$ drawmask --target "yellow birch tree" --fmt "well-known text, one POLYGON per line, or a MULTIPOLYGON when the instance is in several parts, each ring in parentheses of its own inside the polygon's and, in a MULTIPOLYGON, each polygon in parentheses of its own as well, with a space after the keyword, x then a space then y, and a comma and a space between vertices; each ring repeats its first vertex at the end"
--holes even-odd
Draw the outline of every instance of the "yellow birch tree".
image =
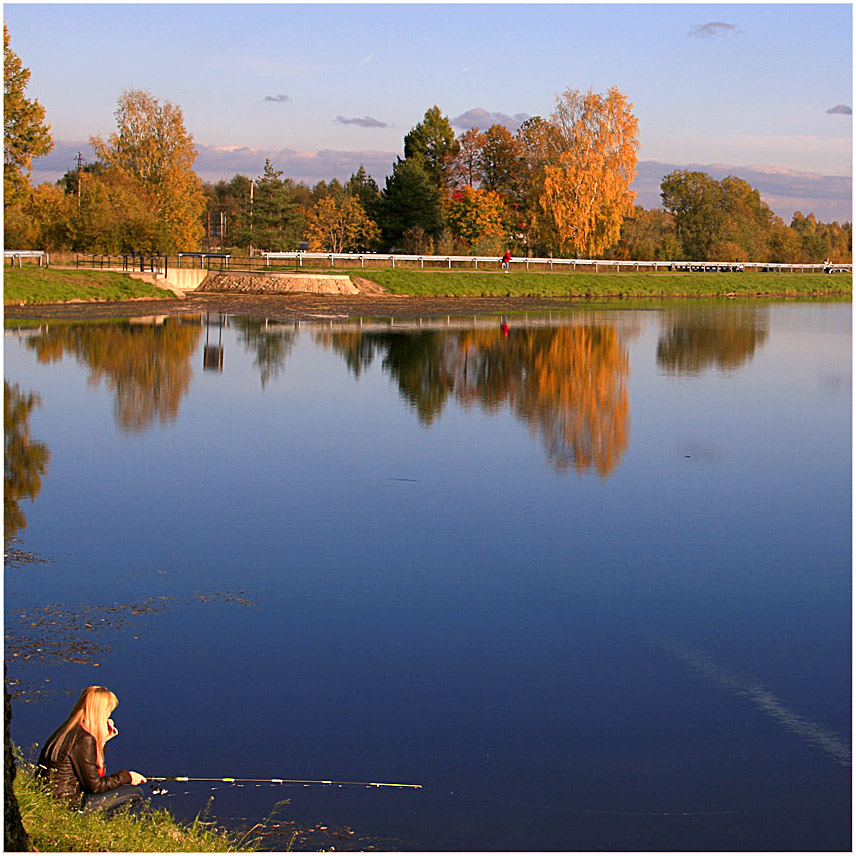
POLYGON ((629 187, 635 177, 638 147, 638 122, 625 95, 613 86, 605 95, 568 89, 557 100, 557 106, 550 119, 559 141, 558 153, 544 168, 544 179, 539 205, 543 217, 552 222, 560 253, 594 257, 619 239, 622 220, 632 211, 635 194, 629 187))
POLYGON ((119 132, 110 135, 106 142, 95 136, 90 142, 98 157, 105 165, 120 170, 154 195, 158 217, 164 224, 168 246, 160 248, 169 251, 189 251, 197 249, 202 235, 201 216, 205 208, 201 179, 193 172, 193 163, 197 155, 191 135, 186 131, 181 108, 169 102, 161 102, 146 90, 128 90, 120 97, 115 115, 119 132))

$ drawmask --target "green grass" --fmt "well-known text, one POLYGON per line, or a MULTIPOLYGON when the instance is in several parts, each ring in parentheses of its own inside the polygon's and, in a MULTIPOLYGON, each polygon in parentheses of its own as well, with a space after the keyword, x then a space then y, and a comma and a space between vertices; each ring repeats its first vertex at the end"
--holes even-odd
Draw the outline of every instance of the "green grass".
POLYGON ((432 271, 388 269, 380 270, 350 269, 347 273, 376 282, 395 294, 421 296, 561 297, 597 298, 606 297, 662 297, 669 296, 692 297, 735 295, 743 296, 852 294, 852 276, 840 274, 742 273, 612 273, 518 272, 432 271))
MULTIPOLYGON (((304 272, 349 274, 373 281, 397 295, 456 297, 542 297, 596 299, 615 297, 644 297, 807 296, 852 294, 852 276, 843 274, 785 273, 612 273, 525 271, 500 272, 484 271, 340 268, 308 269, 304 272)), ((53 303, 74 300, 124 300, 140 297, 174 298, 175 294, 117 272, 30 267, 21 268, 5 267, 4 272, 4 303, 53 303)))
POLYGON ((145 297, 168 299, 176 298, 174 293, 133 278, 124 273, 106 271, 74 270, 28 266, 18 268, 4 267, 3 288, 3 303, 27 304, 64 302, 74 300, 103 300, 114 301, 145 297))
POLYGON ((188 824, 177 821, 165 809, 151 810, 147 809, 136 815, 121 811, 109 819, 98 812, 83 813, 69 808, 45 789, 44 785, 36 779, 32 765, 19 763, 14 788, 24 825, 33 847, 42 852, 257 852, 256 840, 228 833, 199 818, 188 824))

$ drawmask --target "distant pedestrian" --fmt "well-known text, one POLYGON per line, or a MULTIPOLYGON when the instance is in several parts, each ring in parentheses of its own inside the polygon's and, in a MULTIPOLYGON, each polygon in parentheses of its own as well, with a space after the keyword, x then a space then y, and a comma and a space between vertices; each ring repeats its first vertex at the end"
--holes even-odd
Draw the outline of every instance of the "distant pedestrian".
POLYGON ((505 273, 509 273, 509 265, 511 258, 510 250, 506 250, 503 256, 501 261, 502 263, 502 267, 505 273))

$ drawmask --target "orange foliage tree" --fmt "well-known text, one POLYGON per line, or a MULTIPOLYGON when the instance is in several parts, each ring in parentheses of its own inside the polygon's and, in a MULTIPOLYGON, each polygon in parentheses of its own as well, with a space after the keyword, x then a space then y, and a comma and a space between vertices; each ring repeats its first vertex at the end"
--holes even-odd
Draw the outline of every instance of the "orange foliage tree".
POLYGON ((614 86, 605 95, 568 89, 557 100, 557 106, 550 120, 558 140, 558 153, 545 165, 543 185, 539 201, 539 215, 550 222, 559 253, 595 257, 619 239, 622 221, 632 210, 635 193, 629 189, 636 174, 638 143, 638 122, 632 112, 632 103, 614 86))

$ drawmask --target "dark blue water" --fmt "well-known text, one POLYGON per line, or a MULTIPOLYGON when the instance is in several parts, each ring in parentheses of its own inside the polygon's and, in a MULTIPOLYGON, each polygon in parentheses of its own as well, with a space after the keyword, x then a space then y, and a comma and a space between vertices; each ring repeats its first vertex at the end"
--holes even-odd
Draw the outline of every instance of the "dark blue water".
POLYGON ((23 747, 45 739, 87 684, 105 684, 121 698, 107 764, 152 774, 423 783, 423 790, 180 785, 153 801, 192 818, 213 794, 217 817, 259 821, 284 797, 288 819, 352 828, 391 847, 420 850, 850 850, 851 700, 851 304, 734 302, 509 318, 507 336, 496 319, 302 325, 215 315, 141 324, 57 324, 5 334, 5 379, 41 400, 28 411, 29 438, 50 452, 37 489, 20 498, 16 548, 48 562, 12 562, 5 581, 6 656, 15 691, 13 736, 23 747), (50 655, 50 639, 67 648, 80 638, 91 645, 70 664, 50 655))

